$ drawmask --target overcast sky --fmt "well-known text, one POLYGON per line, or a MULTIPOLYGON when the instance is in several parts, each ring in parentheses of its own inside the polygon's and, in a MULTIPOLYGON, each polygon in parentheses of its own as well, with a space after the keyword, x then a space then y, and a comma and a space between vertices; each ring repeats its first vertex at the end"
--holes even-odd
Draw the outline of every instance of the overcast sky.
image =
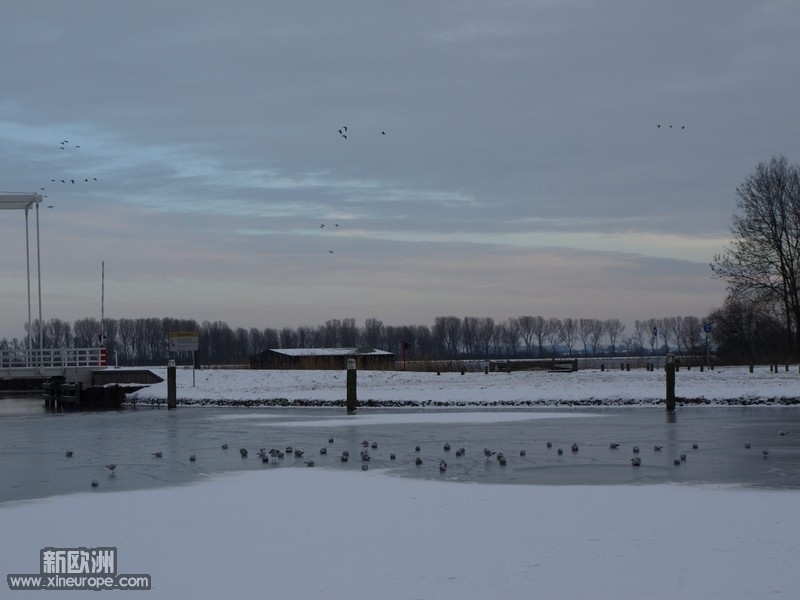
MULTIPOLYGON (((330 318, 379 318, 387 324, 431 324, 436 315, 581 317, 633 319, 704 314, 724 301, 725 284, 712 279, 708 264, 728 241, 736 188, 759 162, 777 155, 800 161, 800 3, 788 0, 519 0, 333 1, 203 0, 2 0, 0 12, 0 190, 46 194, 40 213, 44 318, 100 317, 101 261, 105 261, 106 317, 185 317, 260 328, 319 324, 330 318)), ((21 336, 27 319, 24 214, 5 210, 0 213, 0 337, 21 336)))

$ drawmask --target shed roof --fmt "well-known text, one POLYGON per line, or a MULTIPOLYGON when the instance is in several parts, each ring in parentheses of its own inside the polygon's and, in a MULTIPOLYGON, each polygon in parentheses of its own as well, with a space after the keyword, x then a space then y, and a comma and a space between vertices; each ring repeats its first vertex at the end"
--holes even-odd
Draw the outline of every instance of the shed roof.
POLYGON ((302 356, 391 356, 393 353, 386 351, 369 348, 345 347, 341 348, 308 348, 286 349, 270 349, 269 351, 274 353, 297 357, 302 356))

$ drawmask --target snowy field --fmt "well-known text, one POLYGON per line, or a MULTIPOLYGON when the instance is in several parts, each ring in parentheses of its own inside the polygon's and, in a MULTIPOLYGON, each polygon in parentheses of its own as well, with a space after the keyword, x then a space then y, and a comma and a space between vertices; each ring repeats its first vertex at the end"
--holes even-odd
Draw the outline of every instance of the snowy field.
MULTIPOLYGON (((40 548, 117 546, 119 573, 151 574, 151 591, 114 593, 152 599, 280 598, 285 600, 420 599, 456 600, 551 599, 635 600, 797 598, 797 565, 800 560, 800 519, 795 518, 799 493, 737 488, 674 485, 565 487, 488 485, 411 480, 374 472, 341 472, 303 468, 219 476, 194 486, 120 493, 84 493, 0 507, 3 530, 0 561, 7 573, 38 573, 40 548)), ((7 591, 1 597, 44 598, 48 593, 7 591)))
MULTIPOLYGON (((614 370, 585 370, 572 373, 525 372, 501 373, 441 373, 361 370, 357 373, 358 402, 365 405, 402 406, 532 406, 650 405, 663 402, 665 397, 665 375, 663 370, 650 371, 639 369, 630 371, 614 370)), ((293 405, 329 405, 344 402, 346 395, 346 371, 262 370, 196 370, 192 387, 192 369, 177 369, 177 393, 179 404, 293 405)), ((760 366, 751 374, 747 367, 719 367, 715 370, 681 369, 676 376, 676 395, 687 400, 709 404, 767 404, 800 402, 800 373, 795 365, 788 373, 782 366, 775 374, 768 367, 760 366)), ((129 402, 139 404, 164 403, 167 397, 167 381, 128 395, 129 402)), ((166 379, 166 369, 156 367, 153 371, 166 379)))
MULTIPOLYGON (((567 486, 484 484, 412 479, 372 469, 365 472, 303 467, 211 475, 191 485, 103 493, 96 490, 0 505, 0 561, 6 574, 38 574, 40 550, 47 547, 118 547, 118 573, 152 575, 152 590, 115 594, 154 599, 263 598, 349 600, 358 598, 465 600, 550 598, 584 600, 797 598, 800 553, 799 492, 738 486, 666 484, 567 486)), ((388 405, 490 406, 511 404, 653 404, 663 399, 664 373, 639 370, 571 373, 441 374, 359 371, 359 401, 388 405)), ((178 370, 178 396, 184 404, 289 401, 339 403, 345 396, 345 373, 326 371, 197 371, 193 388, 191 370, 178 370)), ((770 403, 800 398, 800 373, 726 368, 704 373, 695 370, 678 372, 676 394, 715 403, 770 403)), ((393 415, 442 424, 501 418, 496 410, 371 415, 366 410, 359 418, 390 424, 393 415)), ((137 403, 165 402, 167 384, 158 384, 133 394, 137 403)), ((0 597, 50 598, 47 593, 4 590, 0 597)), ((246 416, 233 410, 230 419, 246 416)), ((524 418, 548 418, 528 413, 524 418)))

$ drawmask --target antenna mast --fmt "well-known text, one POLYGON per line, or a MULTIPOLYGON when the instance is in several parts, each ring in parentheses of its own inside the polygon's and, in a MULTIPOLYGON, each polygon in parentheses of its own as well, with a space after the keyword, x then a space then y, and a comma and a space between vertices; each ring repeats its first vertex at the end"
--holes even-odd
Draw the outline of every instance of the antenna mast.
POLYGON ((101 261, 101 319, 100 346, 103 347, 105 342, 104 321, 104 261, 101 261))

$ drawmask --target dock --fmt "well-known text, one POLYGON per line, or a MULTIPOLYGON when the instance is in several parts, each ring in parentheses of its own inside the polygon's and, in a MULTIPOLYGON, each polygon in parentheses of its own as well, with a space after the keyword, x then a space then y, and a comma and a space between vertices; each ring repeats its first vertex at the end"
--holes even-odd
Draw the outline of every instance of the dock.
POLYGON ((126 394, 163 380, 148 369, 106 367, 106 349, 101 348, 64 349, 0 350, 0 389, 31 392, 38 387, 42 394, 47 410, 90 410, 117 409, 121 406, 126 394))

